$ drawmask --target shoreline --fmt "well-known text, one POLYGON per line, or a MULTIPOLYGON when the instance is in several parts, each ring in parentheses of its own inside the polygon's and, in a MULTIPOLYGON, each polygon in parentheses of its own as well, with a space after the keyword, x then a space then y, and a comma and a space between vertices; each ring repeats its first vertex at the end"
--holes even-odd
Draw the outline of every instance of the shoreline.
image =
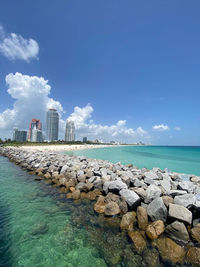
POLYGON ((51 184, 59 188, 62 192, 66 194, 66 198, 78 201, 85 199, 96 201, 93 208, 97 214, 101 214, 106 217, 117 216, 120 220, 119 228, 126 233, 138 254, 144 253, 150 247, 156 249, 163 261, 178 264, 188 263, 200 265, 200 248, 197 247, 200 242, 200 177, 162 171, 158 168, 153 168, 152 170, 135 168, 132 164, 127 165, 123 165, 119 163, 114 164, 106 161, 86 158, 82 156, 74 156, 64 155, 50 151, 29 150, 24 148, 4 147, 0 147, 0 155, 7 157, 12 161, 26 170, 31 174, 37 174, 36 180, 40 180, 45 179, 51 184))

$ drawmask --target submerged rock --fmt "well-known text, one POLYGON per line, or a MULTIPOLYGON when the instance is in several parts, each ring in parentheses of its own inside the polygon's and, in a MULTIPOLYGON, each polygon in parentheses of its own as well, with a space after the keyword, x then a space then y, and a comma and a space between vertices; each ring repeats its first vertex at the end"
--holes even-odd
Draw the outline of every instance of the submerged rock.
POLYGON ((146 242, 145 240, 139 231, 135 231, 131 232, 132 231, 128 232, 128 234, 133 243, 134 247, 138 253, 142 253, 146 247, 146 242))
POLYGON ((196 226, 190 230, 190 232, 192 239, 196 242, 200 243, 200 224, 196 224, 198 225, 196 226))
POLYGON ((104 214, 108 216, 111 216, 116 215, 120 213, 120 209, 118 204, 116 202, 110 201, 112 202, 107 203, 104 208, 104 214))
POLYGON ((104 213, 105 208, 106 204, 105 201, 105 197, 101 196, 100 195, 97 201, 94 205, 94 210, 98 213, 104 213))
POLYGON ((194 264, 198 266, 200 266, 200 248, 192 247, 190 248, 189 249, 186 255, 186 261, 189 263, 194 264))
POLYGON ((32 232, 31 231, 31 235, 38 235, 45 234, 47 233, 49 228, 47 224, 48 223, 39 222, 41 223, 36 224, 32 232))
POLYGON ((183 263, 185 255, 185 250, 181 246, 177 245, 174 241, 169 238, 167 238, 163 237, 165 238, 160 238, 155 241, 154 245, 158 248, 161 258, 165 261, 176 264, 177 263, 183 263))

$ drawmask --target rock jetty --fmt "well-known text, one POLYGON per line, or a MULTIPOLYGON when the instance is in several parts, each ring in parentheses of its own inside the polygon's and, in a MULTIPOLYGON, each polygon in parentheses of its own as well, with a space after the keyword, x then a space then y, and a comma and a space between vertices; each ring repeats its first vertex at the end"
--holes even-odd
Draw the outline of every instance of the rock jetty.
MULTIPOLYGON (((97 214, 104 214, 105 217, 114 216, 121 218, 120 229, 126 233, 133 246, 133 250, 139 254, 145 257, 159 252, 159 256, 164 262, 168 262, 174 264, 195 264, 200 267, 200 177, 172 172, 167 169, 163 170, 156 168, 149 170, 145 168, 139 169, 131 164, 127 165, 123 165, 119 163, 113 164, 107 161, 91 159, 81 156, 74 156, 42 151, 33 152, 29 152, 20 148, 0 147, 0 154, 7 157, 18 165, 30 172, 30 174, 36 174, 36 180, 47 179, 49 183, 61 188, 61 192, 66 194, 66 198, 70 198, 74 200, 88 199, 93 201, 94 209, 97 214), (151 248, 151 252, 147 252, 147 248, 151 248)), ((156 255, 156 264, 150 266, 156 266, 159 259, 156 255)))

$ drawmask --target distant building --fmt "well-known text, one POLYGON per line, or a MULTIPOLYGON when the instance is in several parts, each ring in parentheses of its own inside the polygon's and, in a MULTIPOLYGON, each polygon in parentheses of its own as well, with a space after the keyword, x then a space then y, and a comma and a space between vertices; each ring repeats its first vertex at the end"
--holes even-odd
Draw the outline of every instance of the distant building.
POLYGON ((31 138, 31 142, 42 142, 43 140, 43 138, 42 131, 36 128, 36 124, 32 130, 31 138))
POLYGON ((46 120, 46 137, 47 141, 54 141, 58 140, 58 136, 59 122, 59 115, 56 109, 50 109, 47 111, 46 120))
POLYGON ((25 142, 27 139, 27 131, 24 131, 18 130, 16 127, 13 131, 13 141, 20 142, 25 142))
POLYGON ((87 137, 83 137, 83 143, 86 143, 87 141, 87 137))
POLYGON ((66 125, 65 140, 66 141, 68 142, 75 141, 75 126, 73 121, 67 121, 66 125))
POLYGON ((35 128, 40 131, 42 131, 42 125, 39 119, 32 119, 29 126, 28 141, 32 141, 32 133, 34 128, 35 128))

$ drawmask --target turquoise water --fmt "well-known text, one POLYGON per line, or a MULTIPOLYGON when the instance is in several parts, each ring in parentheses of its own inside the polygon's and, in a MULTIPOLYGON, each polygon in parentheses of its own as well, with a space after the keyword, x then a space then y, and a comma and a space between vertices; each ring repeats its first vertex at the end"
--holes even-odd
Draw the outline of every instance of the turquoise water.
POLYGON ((183 173, 190 174, 200 175, 200 147, 192 147, 160 146, 123 146, 119 147, 110 147, 93 149, 72 151, 74 155, 83 155, 90 158, 95 158, 100 159, 107 160, 114 163, 119 162, 123 164, 127 164, 131 163, 141 168, 145 167, 150 169, 154 167, 158 167, 162 169, 167 168, 175 172, 179 172, 183 173))
POLYGON ((142 258, 133 251, 133 246, 129 241, 125 233, 119 232, 119 218, 105 218, 94 213, 93 208, 93 204, 89 201, 75 202, 66 198, 65 194, 60 194, 58 189, 53 187, 43 181, 35 181, 35 175, 30 175, 19 167, 10 162, 5 158, 0 156, 0 267, 30 267, 34 266, 49 267, 91 267, 95 266, 99 267, 110 266, 140 266, 142 258))

